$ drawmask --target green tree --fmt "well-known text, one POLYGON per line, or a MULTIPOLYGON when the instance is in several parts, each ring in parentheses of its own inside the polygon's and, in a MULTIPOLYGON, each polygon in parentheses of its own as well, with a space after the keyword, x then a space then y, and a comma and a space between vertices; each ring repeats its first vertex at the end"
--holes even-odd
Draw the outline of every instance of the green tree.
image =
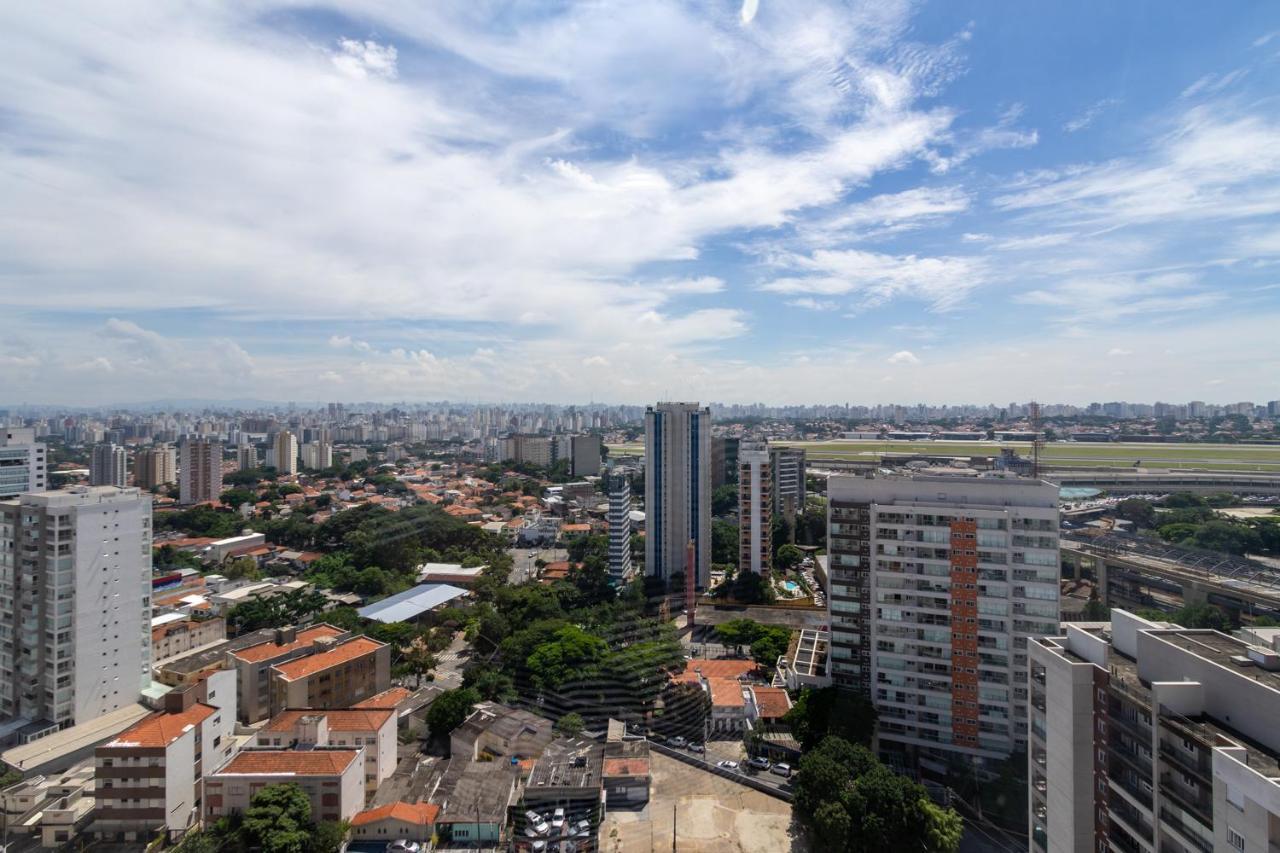
POLYGON ((576 681, 590 680, 598 671, 598 666, 608 657, 609 649, 605 641, 588 633, 576 625, 568 625, 558 630, 553 640, 537 646, 527 659, 528 672, 535 686, 542 690, 557 690, 572 678, 576 681))
POLYGON ((769 626, 751 643, 751 653, 752 659, 762 666, 771 669, 775 666, 778 659, 787 652, 791 635, 790 629, 779 626, 769 626))
POLYGON ((477 703, 481 701, 480 693, 475 689, 469 687, 448 690, 437 696, 428 709, 426 719, 427 726, 433 736, 445 737, 465 721, 477 703))
POLYGON ((712 516, 721 516, 731 514, 738 504, 739 498, 737 485, 726 484, 718 487, 713 491, 711 505, 712 516))
POLYGON ((1120 518, 1129 521, 1139 528, 1144 529, 1151 529, 1157 526, 1157 514, 1153 504, 1149 501, 1137 498, 1128 498, 1119 502, 1116 507, 1116 515, 1120 518))
POLYGON ((260 571, 257 563, 252 557, 244 556, 229 561, 221 567, 221 573, 230 579, 235 580, 241 579, 256 580, 260 579, 260 571))
POLYGON ((781 570, 788 571, 795 569, 804 559, 804 553, 797 546, 790 544, 784 544, 778 550, 775 559, 775 566, 781 570))
POLYGON ((716 518, 712 522, 712 561, 716 563, 728 563, 737 564, 739 555, 739 529, 736 524, 716 518))
POLYGON ((583 731, 585 727, 585 723, 581 715, 575 712, 570 712, 560 717, 556 723, 555 728, 559 733, 568 737, 575 737, 583 731))
POLYGON ((305 792, 295 783, 266 786, 253 796, 250 806, 245 814, 243 827, 246 836, 266 853, 307 853, 312 829, 310 800, 305 792))
POLYGON ((868 745, 874 735, 877 713, 873 704, 860 694, 838 690, 832 686, 820 689, 804 688, 783 719, 805 750, 811 749, 829 735, 836 735, 850 743, 868 745))

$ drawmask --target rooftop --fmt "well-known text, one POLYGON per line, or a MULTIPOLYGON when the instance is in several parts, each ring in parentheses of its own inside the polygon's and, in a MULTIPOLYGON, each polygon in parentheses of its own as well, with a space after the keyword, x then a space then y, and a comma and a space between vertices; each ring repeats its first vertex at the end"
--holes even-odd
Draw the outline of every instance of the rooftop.
POLYGON ((621 758, 605 758, 603 762, 603 776, 607 777, 630 776, 649 776, 649 758, 629 757, 621 758))
POLYGON ((389 597, 359 609, 358 613, 361 617, 387 623, 404 621, 415 618, 461 596, 467 595, 466 590, 449 584, 423 584, 389 597))
POLYGON ((103 748, 132 748, 167 747, 176 741, 183 735, 217 712, 217 708, 201 703, 196 703, 180 713, 161 712, 151 715, 118 735, 115 739, 103 745, 103 748))
POLYGON ((353 731, 376 732, 390 719, 396 716, 393 708, 379 709, 346 709, 324 710, 289 709, 278 714, 269 721, 264 728, 265 731, 291 731, 302 718, 322 716, 326 718, 328 728, 333 731, 353 731))
POLYGON ((292 681, 307 677, 327 669, 344 664, 365 655, 373 653, 386 645, 366 637, 356 637, 340 644, 329 650, 276 665, 271 668, 287 681, 292 681))
POLYGON ((479 821, 505 823, 516 781, 518 769, 503 761, 467 761, 453 763, 441 781, 435 798, 442 802, 442 810, 437 822, 460 823, 479 821))
POLYGON ((791 708, 791 702, 787 692, 784 688, 770 687, 752 687, 760 717, 766 718, 779 718, 786 714, 791 708))
POLYGON ((318 750, 242 750, 214 776, 239 775, 289 776, 298 775, 324 776, 341 774, 360 754, 358 750, 339 750, 322 749, 318 750))
POLYGON ((537 760, 527 782, 527 793, 542 788, 592 788, 601 786, 602 772, 603 746, 595 742, 581 737, 564 740, 555 740, 548 744, 541 757, 537 760))
POLYGON ((403 687, 395 686, 353 705, 352 709, 397 709, 401 703, 412 695, 411 691, 403 687))
POLYGON ((140 721, 152 712, 146 706, 134 703, 80 724, 4 751, 0 758, 6 764, 20 770, 29 771, 83 749, 95 746, 113 737, 140 721))
POLYGON ((440 806, 429 803, 414 803, 397 802, 361 812, 353 817, 350 822, 352 826, 361 826, 386 819, 392 819, 407 823, 425 826, 430 826, 435 822, 440 810, 440 806))
POLYGON ((327 624, 319 624, 297 632, 296 639, 290 643, 279 644, 272 640, 234 652, 233 656, 242 661, 249 663, 262 663, 297 651, 312 645, 317 638, 336 638, 344 634, 342 630, 327 624))

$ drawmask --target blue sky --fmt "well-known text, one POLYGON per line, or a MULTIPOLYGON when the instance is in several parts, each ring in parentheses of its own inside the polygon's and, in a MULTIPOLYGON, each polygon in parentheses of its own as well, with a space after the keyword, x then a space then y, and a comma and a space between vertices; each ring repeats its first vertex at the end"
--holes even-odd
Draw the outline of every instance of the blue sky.
POLYGON ((322 4, 264 1, 248 4, 94 3, 55 15, 30 3, 0 13, 0 363, 0 402, 99 403, 174 397, 382 400, 449 399, 643 402, 663 397, 762 402, 1260 400, 1280 398, 1280 7, 1266 2, 1233 4, 1230 16, 1199 3, 772 2, 508 3, 375 0, 322 4))

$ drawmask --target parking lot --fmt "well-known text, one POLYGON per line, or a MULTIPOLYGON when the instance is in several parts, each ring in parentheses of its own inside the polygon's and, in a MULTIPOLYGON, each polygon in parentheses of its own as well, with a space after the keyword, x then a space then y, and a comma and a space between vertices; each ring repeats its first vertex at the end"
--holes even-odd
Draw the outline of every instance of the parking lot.
POLYGON ((718 851, 745 853, 775 853, 779 851, 807 851, 809 846, 794 823, 790 804, 737 783, 655 752, 651 754, 651 800, 642 810, 610 810, 601 828, 600 841, 603 853, 652 853, 674 849, 682 853, 712 853, 718 851))

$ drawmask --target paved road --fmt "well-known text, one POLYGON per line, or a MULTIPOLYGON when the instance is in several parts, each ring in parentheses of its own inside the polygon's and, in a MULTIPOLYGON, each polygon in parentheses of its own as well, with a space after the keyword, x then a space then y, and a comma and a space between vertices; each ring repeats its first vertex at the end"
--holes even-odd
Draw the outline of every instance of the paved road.
POLYGON ((535 562, 539 559, 546 563, 561 561, 568 559, 567 551, 563 549, 540 549, 519 548, 507 550, 513 560, 513 565, 508 581, 513 584, 519 584, 537 578, 537 569, 535 562))
POLYGON ((462 672, 469 660, 467 653, 468 647, 464 632, 459 632, 454 635, 451 645, 437 656, 437 665, 433 671, 435 675, 435 682, 446 689, 456 688, 462 685, 462 672))

